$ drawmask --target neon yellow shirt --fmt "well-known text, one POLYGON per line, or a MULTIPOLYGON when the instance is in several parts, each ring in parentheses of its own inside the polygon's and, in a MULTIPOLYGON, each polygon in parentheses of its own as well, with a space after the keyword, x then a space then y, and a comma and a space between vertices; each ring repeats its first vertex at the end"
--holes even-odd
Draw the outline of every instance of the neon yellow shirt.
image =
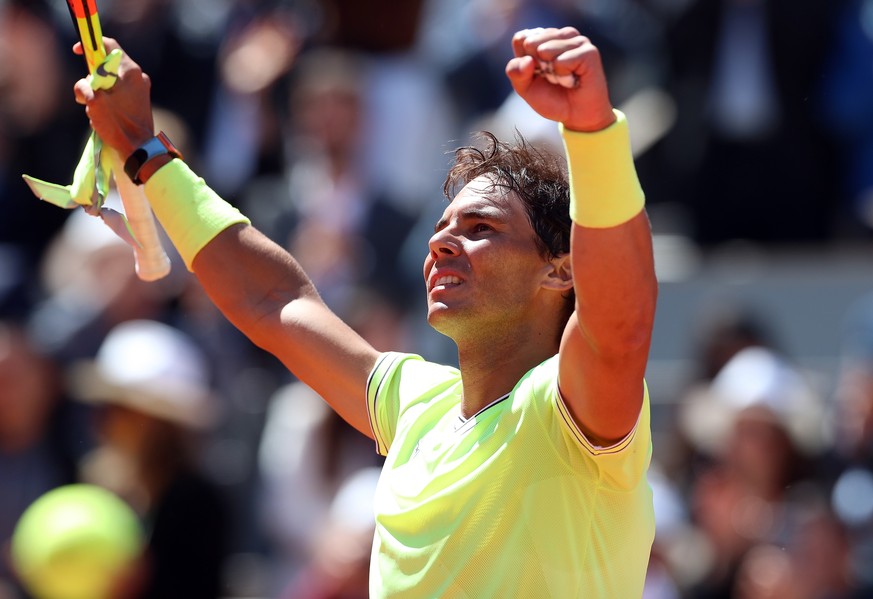
POLYGON ((635 429, 621 442, 610 448, 596 448, 579 432, 557 392, 557 355, 529 371, 506 397, 500 398, 465 422, 460 416, 461 378, 458 369, 427 362, 413 354, 386 353, 380 358, 367 383, 368 406, 379 453, 387 456, 375 496, 376 527, 370 573, 370 597, 465 598, 474 599, 528 597, 631 599, 641 597, 654 530, 652 495, 645 475, 651 456, 651 442, 648 393, 635 429))

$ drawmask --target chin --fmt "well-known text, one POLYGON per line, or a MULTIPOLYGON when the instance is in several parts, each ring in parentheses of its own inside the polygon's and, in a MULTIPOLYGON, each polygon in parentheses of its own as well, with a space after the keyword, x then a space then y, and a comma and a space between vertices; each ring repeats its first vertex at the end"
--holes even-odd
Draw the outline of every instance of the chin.
POLYGON ((429 308, 427 320, 429 325, 437 332, 451 339, 456 342, 460 339, 470 334, 470 332, 476 329, 475 317, 471 320, 470 315, 455 309, 451 309, 441 304, 436 306, 432 305, 429 308))
POLYGON ((445 314, 446 308, 445 306, 440 306, 428 305, 427 321, 430 326, 438 330, 441 322, 445 320, 447 315, 445 314))
POLYGON ((449 336, 449 331, 453 328, 453 324, 456 320, 449 308, 442 304, 432 304, 428 306, 427 322, 436 331, 449 336))

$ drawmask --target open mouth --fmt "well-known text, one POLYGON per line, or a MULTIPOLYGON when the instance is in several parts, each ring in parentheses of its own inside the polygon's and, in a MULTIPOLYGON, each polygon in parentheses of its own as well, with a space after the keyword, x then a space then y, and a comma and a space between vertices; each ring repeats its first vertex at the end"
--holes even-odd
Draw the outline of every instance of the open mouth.
POLYGON ((453 275, 445 275, 438 277, 431 283, 431 291, 439 288, 445 288, 451 286, 455 286, 461 284, 462 280, 458 277, 453 275))

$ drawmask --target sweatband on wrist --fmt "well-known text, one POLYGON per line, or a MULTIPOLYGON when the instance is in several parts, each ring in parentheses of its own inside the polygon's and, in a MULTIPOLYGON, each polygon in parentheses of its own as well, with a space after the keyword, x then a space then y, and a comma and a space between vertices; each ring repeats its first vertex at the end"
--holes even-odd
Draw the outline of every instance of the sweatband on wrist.
POLYGON ((235 224, 241 223, 250 224, 250 220, 216 193, 181 160, 174 159, 155 172, 144 185, 144 191, 155 214, 190 271, 196 254, 222 231, 235 224))
POLYGON ((562 124, 558 125, 563 139, 569 168, 570 194, 570 214, 573 221, 579 225, 592 228, 608 228, 627 222, 643 210, 645 197, 636 174, 625 115, 618 110, 614 110, 617 120, 607 128, 594 132, 579 132, 565 129, 562 124))

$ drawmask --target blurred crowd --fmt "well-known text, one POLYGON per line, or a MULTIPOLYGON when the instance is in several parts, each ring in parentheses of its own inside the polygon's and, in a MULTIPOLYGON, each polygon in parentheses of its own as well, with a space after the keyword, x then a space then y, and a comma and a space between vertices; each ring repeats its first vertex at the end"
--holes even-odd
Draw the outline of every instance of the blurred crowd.
MULTIPOLYGON (((873 0, 98 0, 104 33, 117 39, 151 77, 156 127, 166 132, 205 180, 301 262, 331 307, 379 349, 417 352, 434 361, 455 362, 452 345, 426 327, 419 276, 427 237, 444 206, 442 187, 450 151, 483 129, 560 149, 556 128, 516 102, 503 72, 516 29, 573 24, 600 47, 614 104, 626 112, 655 235, 679 235, 704 253, 743 239, 769 248, 870 241, 873 215, 873 0)), ((145 565, 130 598, 352 599, 365 596, 372 523, 371 497, 380 462, 372 443, 340 421, 315 394, 226 323, 175 254, 172 275, 152 284, 136 279, 130 249, 96 218, 39 202, 21 180, 21 173, 66 184, 84 144, 89 124, 71 89, 86 67, 69 49, 76 40, 64 0, 0 0, 0 599, 25 599, 5 549, 18 518, 30 503, 50 489, 72 482, 96 483, 122 496, 141 516, 148 538, 145 565)), ((873 596, 873 299, 847 314, 838 381, 824 390, 782 351, 763 320, 739 313, 712 319, 693 358, 698 368, 680 393, 651 470, 658 526, 645 599, 856 599, 873 596)))

